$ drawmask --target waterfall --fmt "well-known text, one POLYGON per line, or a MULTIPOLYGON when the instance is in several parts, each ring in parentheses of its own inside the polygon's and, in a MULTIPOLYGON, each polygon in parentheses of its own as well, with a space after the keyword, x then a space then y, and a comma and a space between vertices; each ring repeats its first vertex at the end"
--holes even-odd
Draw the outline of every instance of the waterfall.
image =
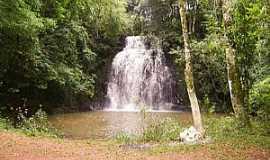
POLYGON ((142 108, 154 110, 165 110, 170 109, 171 104, 175 103, 175 82, 169 67, 166 64, 166 60, 164 54, 160 48, 152 48, 148 47, 145 43, 145 38, 141 36, 131 36, 126 38, 126 45, 124 49, 115 56, 112 63, 108 86, 107 90, 107 94, 110 100, 110 105, 108 109, 115 110, 141 110, 142 108))

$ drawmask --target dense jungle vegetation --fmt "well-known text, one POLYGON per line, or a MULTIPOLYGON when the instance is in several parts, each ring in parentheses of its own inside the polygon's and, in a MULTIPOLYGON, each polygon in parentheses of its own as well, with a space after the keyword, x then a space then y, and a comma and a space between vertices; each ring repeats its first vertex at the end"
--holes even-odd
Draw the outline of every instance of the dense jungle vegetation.
MULTIPOLYGON (((89 110, 89 106, 97 107, 102 106, 101 102, 106 98, 106 85, 107 73, 114 55, 123 48, 124 38, 130 35, 144 35, 150 37, 158 37, 161 42, 163 50, 175 69, 179 88, 179 103, 188 104, 187 95, 185 87, 184 76, 185 61, 184 56, 180 14, 178 0, 147 0, 143 1, 133 0, 6 0, 0 0, 0 112, 2 116, 7 116, 16 121, 19 113, 29 116, 41 108, 50 113, 56 110, 66 111, 75 110, 89 110)), ((240 88, 243 93, 243 106, 247 112, 248 116, 257 118, 267 123, 270 119, 270 7, 269 0, 238 0, 233 2, 229 9, 232 19, 229 25, 225 27, 222 13, 224 9, 222 0, 188 0, 187 10, 188 30, 191 42, 193 71, 195 86, 201 109, 205 112, 233 112, 230 97, 230 93, 227 76, 225 51, 228 46, 222 37, 226 35, 229 42, 235 51, 236 69, 240 78, 240 88)))
POLYGON ((86 102, 92 99, 96 95, 102 94, 102 89, 100 83, 102 83, 106 77, 104 66, 109 64, 110 57, 118 51, 121 47, 121 38, 130 29, 128 15, 126 12, 126 2, 122 1, 106 0, 81 0, 77 1, 61 0, 57 1, 51 0, 5 0, 0 1, 1 27, 1 63, 0 84, 1 108, 3 113, 8 112, 19 112, 19 110, 30 109, 29 111, 35 111, 42 105, 47 111, 51 111, 54 107, 75 105, 80 106, 79 102, 86 102))

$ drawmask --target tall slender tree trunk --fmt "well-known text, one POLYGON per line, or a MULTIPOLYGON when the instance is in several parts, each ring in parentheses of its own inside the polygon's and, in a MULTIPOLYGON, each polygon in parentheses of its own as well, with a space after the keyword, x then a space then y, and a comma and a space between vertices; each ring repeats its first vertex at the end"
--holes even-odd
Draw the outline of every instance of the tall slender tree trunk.
POLYGON ((225 32, 224 37, 224 42, 226 46, 226 55, 227 73, 228 81, 230 92, 231 101, 234 112, 237 118, 241 119, 245 123, 249 122, 248 121, 248 116, 244 108, 244 97, 241 86, 239 74, 238 73, 237 66, 235 58, 235 50, 230 43, 226 33, 227 27, 229 27, 232 21, 232 17, 230 13, 230 9, 232 8, 232 1, 230 0, 223 0, 223 16, 225 32))
POLYGON ((192 23, 192 31, 191 29, 192 33, 194 33, 195 36, 196 26, 197 18, 198 14, 198 10, 199 0, 196 0, 195 2, 193 14, 192 23))
POLYGON ((193 78, 192 64, 191 59, 191 51, 189 42, 188 27, 187 19, 186 14, 186 1, 184 0, 179 0, 180 10, 179 10, 181 18, 182 32, 183 37, 184 41, 184 48, 186 65, 185 68, 185 79, 191 107, 192 111, 193 120, 195 128, 202 134, 204 133, 204 128, 203 130, 201 115, 199 106, 196 94, 195 89, 193 78))

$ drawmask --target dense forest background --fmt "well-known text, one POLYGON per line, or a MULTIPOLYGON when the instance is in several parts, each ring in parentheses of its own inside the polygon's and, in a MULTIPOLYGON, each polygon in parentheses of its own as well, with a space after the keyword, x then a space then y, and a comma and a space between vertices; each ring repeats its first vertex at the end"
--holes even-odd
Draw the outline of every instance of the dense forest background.
MULTIPOLYGON (((179 103, 187 105, 188 101, 184 79, 184 55, 178 1, 174 0, 75 0, 0 0, 0 113, 13 117, 17 114, 26 111, 30 115, 41 107, 49 113, 57 111, 87 110, 104 106, 106 101, 106 81, 113 56, 123 48, 125 36, 133 35, 143 35, 150 38, 157 37, 161 42, 164 53, 175 70, 179 88, 179 103)), ((225 56, 226 43, 224 43, 222 38, 225 33, 236 52, 237 71, 239 72, 245 107, 249 114, 268 121, 270 113, 270 24, 270 5, 268 0, 241 0, 233 1, 231 12, 233 19, 230 26, 225 29, 222 16, 222 0, 188 0, 187 11, 189 34, 191 38, 195 85, 197 94, 203 111, 208 112, 231 112, 230 92, 228 86, 225 56)))

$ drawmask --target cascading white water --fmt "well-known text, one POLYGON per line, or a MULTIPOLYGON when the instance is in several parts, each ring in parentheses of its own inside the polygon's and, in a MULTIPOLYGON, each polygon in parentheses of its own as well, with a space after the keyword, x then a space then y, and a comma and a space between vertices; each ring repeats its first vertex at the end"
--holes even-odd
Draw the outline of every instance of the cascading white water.
POLYGON ((168 104, 172 104, 175 100, 175 96, 174 92, 175 88, 175 82, 169 67, 165 64, 165 58, 161 49, 160 48, 150 49, 146 48, 144 37, 138 36, 131 36, 126 38, 126 45, 124 49, 116 55, 113 61, 108 85, 107 94, 110 100, 110 105, 108 109, 113 110, 140 110, 143 108, 154 110, 159 110, 168 109, 168 104))

